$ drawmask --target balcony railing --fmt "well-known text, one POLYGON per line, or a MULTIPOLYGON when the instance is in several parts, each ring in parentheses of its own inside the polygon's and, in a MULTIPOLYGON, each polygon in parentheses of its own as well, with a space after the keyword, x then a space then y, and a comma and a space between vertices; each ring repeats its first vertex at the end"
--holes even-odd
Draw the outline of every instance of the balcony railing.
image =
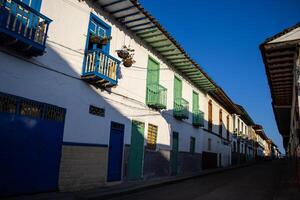
POLYGON ((182 98, 176 98, 174 101, 174 109, 173 113, 175 118, 180 119, 188 119, 189 117, 189 102, 182 98))
POLYGON ((193 120, 192 122, 194 126, 199 126, 203 127, 204 125, 204 112, 203 112, 199 110, 194 110, 192 116, 193 116, 193 120))
POLYGON ((44 53, 48 30, 51 20, 37 11, 22 2, 18 0, 0 0, 0 42, 3 44, 12 46, 16 50, 21 51, 31 56, 36 56, 41 55, 44 53))
POLYGON ((92 84, 103 87, 110 87, 116 85, 118 81, 118 74, 120 61, 99 49, 94 49, 96 50, 90 50, 86 52, 84 66, 82 77, 85 80, 92 84))
POLYGON ((167 101, 167 89, 164 87, 158 84, 150 84, 148 85, 147 86, 147 95, 146 102, 148 106, 157 109, 166 109, 167 101))

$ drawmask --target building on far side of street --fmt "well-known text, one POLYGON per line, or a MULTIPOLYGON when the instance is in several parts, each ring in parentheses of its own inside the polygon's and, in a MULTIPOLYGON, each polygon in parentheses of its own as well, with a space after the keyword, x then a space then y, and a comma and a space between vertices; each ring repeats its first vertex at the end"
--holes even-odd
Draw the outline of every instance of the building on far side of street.
POLYGON ((299 116, 299 84, 300 50, 299 46, 300 40, 300 23, 295 25, 284 30, 265 40, 260 46, 260 48, 264 63, 272 98, 272 106, 278 129, 283 139, 283 143, 287 156, 294 157, 296 149, 299 144, 300 137, 299 116))

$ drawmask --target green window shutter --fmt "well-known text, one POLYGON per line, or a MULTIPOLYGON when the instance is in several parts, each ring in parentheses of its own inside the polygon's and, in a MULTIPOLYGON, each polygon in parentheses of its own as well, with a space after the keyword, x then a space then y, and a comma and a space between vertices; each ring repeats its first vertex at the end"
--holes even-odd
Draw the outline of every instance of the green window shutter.
POLYGON ((193 111, 198 111, 199 109, 199 97, 198 92, 197 94, 194 90, 193 92, 193 111))
POLYGON ((147 85, 156 84, 154 83, 158 84, 159 82, 159 73, 160 68, 159 63, 154 60, 153 59, 149 57, 148 61, 147 74, 147 85))
POLYGON ((174 81, 174 99, 179 98, 183 97, 182 96, 182 82, 179 78, 175 76, 174 81))

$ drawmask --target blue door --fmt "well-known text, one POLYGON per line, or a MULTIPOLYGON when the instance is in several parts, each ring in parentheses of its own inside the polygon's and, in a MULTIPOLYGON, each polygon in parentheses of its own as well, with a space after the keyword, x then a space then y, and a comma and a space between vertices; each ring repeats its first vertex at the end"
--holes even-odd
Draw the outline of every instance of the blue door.
POLYGON ((32 193, 52 191, 58 190, 58 179, 64 123, 65 110, 58 107, 13 96, 0 93, 0 178, 0 196, 12 195, 26 193, 32 193))
POLYGON ((108 171, 107 180, 108 182, 115 181, 121 181, 122 169, 123 145, 125 143, 123 142, 124 136, 124 125, 119 123, 111 122, 110 138, 109 145, 109 152, 108 171))

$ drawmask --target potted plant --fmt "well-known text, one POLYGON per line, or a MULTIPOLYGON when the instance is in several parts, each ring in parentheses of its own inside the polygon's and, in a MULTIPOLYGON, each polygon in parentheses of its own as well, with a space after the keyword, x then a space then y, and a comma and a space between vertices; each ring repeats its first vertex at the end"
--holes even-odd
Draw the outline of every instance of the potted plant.
POLYGON ((111 36, 107 37, 108 36, 104 36, 103 38, 102 36, 100 43, 103 45, 107 45, 105 44, 109 43, 109 41, 113 38, 111 36))
POLYGON ((101 40, 100 36, 94 35, 92 34, 89 39, 91 43, 96 44, 100 44, 101 40))
POLYGON ((128 47, 125 45, 121 48, 123 49, 117 50, 116 51, 117 53, 120 58, 125 59, 129 57, 131 52, 132 54, 134 51, 134 49, 130 49, 130 47, 128 47))
POLYGON ((123 65, 126 67, 131 67, 134 62, 135 64, 135 60, 133 58, 133 54, 128 54, 130 55, 126 58, 121 61, 123 61, 123 65))

